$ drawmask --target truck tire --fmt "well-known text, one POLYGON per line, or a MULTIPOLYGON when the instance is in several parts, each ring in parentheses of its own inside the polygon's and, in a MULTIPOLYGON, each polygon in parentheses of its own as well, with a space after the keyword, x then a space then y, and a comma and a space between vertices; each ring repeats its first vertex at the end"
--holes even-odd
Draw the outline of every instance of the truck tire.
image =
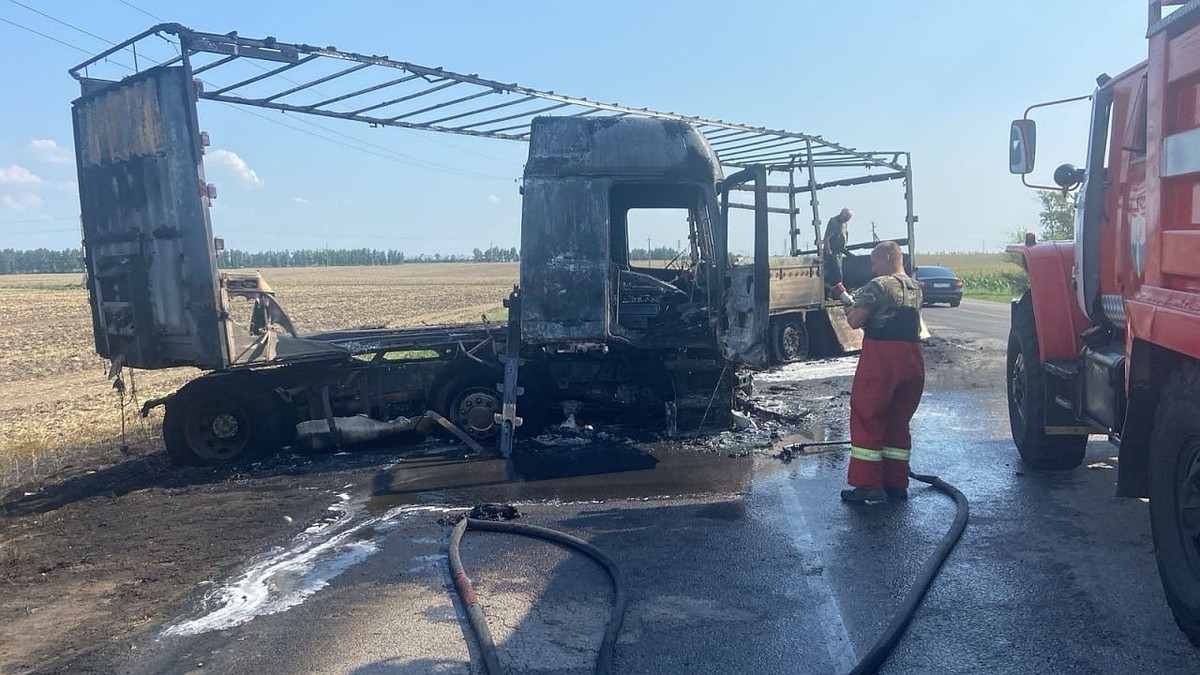
MULTIPOLYGON (((479 442, 490 442, 498 439, 501 431, 501 425, 494 421, 494 415, 503 411, 503 394, 497 387, 503 380, 503 372, 479 368, 453 374, 437 388, 432 398, 434 410, 479 442)), ((525 393, 517 399, 517 413, 523 420, 523 424, 515 430, 518 436, 526 437, 538 434, 547 422, 544 402, 540 397, 541 388, 530 381, 538 379, 522 372, 521 383, 525 393)))
POLYGON ((226 376, 202 377, 187 384, 167 401, 163 422, 163 435, 167 453, 175 464, 189 466, 207 466, 237 464, 261 458, 280 450, 285 438, 280 405, 273 398, 271 393, 247 377, 226 376))
POLYGON ((809 349, 809 340, 802 315, 789 314, 776 317, 772 320, 772 331, 771 340, 772 354, 775 362, 781 364, 802 361, 808 357, 809 349))
POLYGON ((1013 316, 1007 351, 1006 368, 1007 392, 1011 433, 1015 444, 1025 464, 1033 469, 1060 470, 1072 469, 1080 465, 1086 452, 1087 435, 1046 435, 1045 430, 1045 410, 1048 403, 1045 393, 1045 376, 1040 356, 1031 296, 1027 291, 1019 301, 1013 316))
POLYGON ((1178 624, 1194 645, 1200 646, 1200 369, 1193 365, 1174 373, 1163 391, 1157 408, 1151 437, 1150 482, 1150 517, 1157 562, 1166 598, 1178 624))

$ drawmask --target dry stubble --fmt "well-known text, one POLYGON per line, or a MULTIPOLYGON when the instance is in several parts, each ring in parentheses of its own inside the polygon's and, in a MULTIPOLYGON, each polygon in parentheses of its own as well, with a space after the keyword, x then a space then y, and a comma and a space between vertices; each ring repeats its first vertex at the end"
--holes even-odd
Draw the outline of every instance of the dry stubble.
MULTIPOLYGON (((0 276, 0 487, 19 483, 77 461, 117 457, 121 443, 121 398, 107 378, 108 362, 95 355, 86 290, 81 286, 82 274, 0 276)), ((432 263, 379 267, 265 269, 261 271, 300 331, 307 332, 364 326, 400 326, 478 321, 483 313, 494 317, 502 312, 502 301, 517 279, 517 264, 432 263)), ((160 414, 142 421, 132 399, 139 401, 168 394, 200 373, 191 367, 127 374, 126 437, 131 452, 140 454, 160 449, 160 414)))

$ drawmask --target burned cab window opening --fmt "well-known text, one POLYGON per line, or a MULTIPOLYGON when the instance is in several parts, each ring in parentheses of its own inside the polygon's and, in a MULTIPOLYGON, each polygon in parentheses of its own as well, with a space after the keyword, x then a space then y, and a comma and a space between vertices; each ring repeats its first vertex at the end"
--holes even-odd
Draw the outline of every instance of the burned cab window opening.
POLYGON ((611 261, 619 270, 613 310, 615 322, 619 327, 635 331, 646 331, 658 326, 676 325, 685 316, 703 317, 706 306, 702 280, 707 262, 712 259, 712 235, 707 203, 699 186, 683 184, 618 184, 610 192, 611 261))
POLYGON ((710 258, 711 251, 709 217, 702 190, 698 186, 682 184, 617 184, 610 191, 611 254, 613 262, 619 265, 645 267, 662 267, 647 263, 657 258, 650 257, 651 249, 658 249, 660 256, 669 250, 673 258, 692 264, 710 258))

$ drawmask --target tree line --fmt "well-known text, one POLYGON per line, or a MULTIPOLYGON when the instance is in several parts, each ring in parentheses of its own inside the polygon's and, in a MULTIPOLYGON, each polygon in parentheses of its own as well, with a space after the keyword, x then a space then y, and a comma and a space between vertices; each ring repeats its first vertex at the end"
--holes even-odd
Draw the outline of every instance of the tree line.
POLYGON ((652 248, 648 250, 644 248, 634 248, 630 250, 629 257, 630 260, 673 260, 680 253, 674 247, 661 246, 652 248))
POLYGON ((80 249, 72 249, 54 250, 43 248, 28 250, 9 249, 0 249, 0 274, 39 273, 66 273, 83 271, 82 255, 80 249))
MULTIPOLYGON (((502 248, 493 246, 485 250, 476 248, 470 256, 458 254, 407 254, 399 250, 390 249, 386 250, 365 248, 345 249, 305 249, 249 252, 236 249, 219 251, 217 263, 220 269, 286 267, 355 266, 381 266, 420 262, 514 262, 520 260, 516 247, 502 248)), ((80 272, 84 271, 82 251, 78 248, 57 250, 42 248, 25 250, 0 248, 0 274, 63 273, 80 272)))

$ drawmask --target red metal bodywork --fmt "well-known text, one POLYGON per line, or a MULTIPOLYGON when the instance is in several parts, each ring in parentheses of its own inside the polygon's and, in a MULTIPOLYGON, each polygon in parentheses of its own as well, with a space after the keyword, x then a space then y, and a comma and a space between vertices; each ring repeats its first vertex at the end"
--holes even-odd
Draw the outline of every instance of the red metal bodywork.
POLYGON ((1020 247, 1033 291, 1032 296, 1040 353, 1043 360, 1054 360, 1071 358, 1079 353, 1081 346, 1079 335, 1088 327, 1088 319, 1080 309, 1076 300, 1072 285, 1072 277, 1074 262, 1074 242, 1048 242, 1032 246, 1020 247))
POLYGON ((1114 267, 1105 277, 1105 285, 1124 296, 1127 320, 1127 346, 1139 340, 1200 360, 1200 165, 1193 162, 1180 168, 1179 155, 1195 149, 1200 131, 1200 25, 1178 35, 1165 31, 1150 36, 1148 62, 1137 74, 1145 73, 1145 121, 1139 120, 1138 100, 1128 102, 1127 125, 1115 114, 1122 100, 1115 101, 1108 165, 1117 172, 1117 182, 1105 207, 1115 206, 1115 232, 1104 240, 1115 245, 1114 267), (1144 133, 1145 162, 1125 150, 1125 141, 1144 133), (1144 253, 1137 254, 1137 239, 1144 237, 1144 253))
MULTIPOLYGON (((1200 25, 1178 34, 1162 31, 1149 38, 1149 59, 1112 79, 1104 86, 1113 90, 1106 165, 1108 185, 1103 202, 1104 216, 1100 223, 1100 293, 1121 301, 1125 315, 1125 349, 1130 369, 1138 357, 1132 345, 1140 341, 1188 358, 1200 359, 1200 160, 1188 158, 1200 156, 1200 25)), ((1030 279, 1042 359, 1068 359, 1078 355, 1081 345, 1078 335, 1089 325, 1076 300, 1074 242, 1052 242, 1022 249, 1030 279)))

